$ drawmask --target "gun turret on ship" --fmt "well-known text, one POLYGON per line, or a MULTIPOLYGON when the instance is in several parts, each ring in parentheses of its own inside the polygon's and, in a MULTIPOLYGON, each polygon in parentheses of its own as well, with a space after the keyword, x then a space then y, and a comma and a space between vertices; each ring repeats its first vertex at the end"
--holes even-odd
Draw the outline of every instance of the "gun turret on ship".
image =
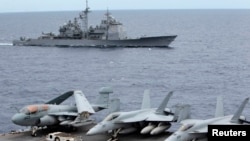
POLYGON ((171 42, 177 37, 177 35, 167 36, 159 36, 143 37, 131 39, 127 37, 127 35, 123 27, 123 24, 116 20, 111 14, 107 9, 107 11, 104 18, 99 25, 93 26, 88 27, 88 16, 89 12, 88 1, 86 0, 86 6, 85 10, 80 13, 79 16, 72 21, 71 20, 67 23, 59 28, 59 34, 57 35, 50 33, 44 33, 39 37, 37 39, 33 39, 21 37, 20 40, 14 40, 13 43, 14 46, 50 46, 73 47, 168 47, 171 42))

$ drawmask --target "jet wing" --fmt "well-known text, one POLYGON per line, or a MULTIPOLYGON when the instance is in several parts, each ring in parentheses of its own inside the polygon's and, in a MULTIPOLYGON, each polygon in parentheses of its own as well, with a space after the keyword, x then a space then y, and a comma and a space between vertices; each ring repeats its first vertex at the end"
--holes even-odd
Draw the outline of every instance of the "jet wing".
POLYGON ((147 121, 155 121, 166 122, 170 122, 174 120, 174 116, 168 116, 153 114, 152 114, 148 116, 146 120, 147 121))
POLYGON ((137 122, 146 121, 150 121, 155 122, 153 121, 160 122, 168 122, 173 121, 174 117, 175 116, 170 116, 158 115, 153 113, 149 113, 152 111, 147 111, 149 112, 135 113, 135 115, 126 116, 123 118, 115 122, 118 123, 130 123, 137 122))
POLYGON ((203 126, 205 127, 202 127, 188 133, 207 133, 208 131, 208 126, 203 126))
POLYGON ((49 115, 56 116, 77 116, 78 114, 74 112, 56 112, 54 113, 49 113, 49 115))
POLYGON ((194 124, 198 122, 203 122, 205 120, 193 119, 184 119, 186 120, 182 120, 180 123, 184 125, 187 124, 194 124))
POLYGON ((120 115, 119 120, 115 120, 115 123, 132 123, 136 122, 145 121, 147 118, 147 114, 151 114, 147 112, 151 112, 150 110, 146 110, 144 111, 138 111, 126 113, 120 115))
POLYGON ((130 117, 120 120, 114 122, 116 123, 131 123, 138 122, 146 120, 147 117, 143 116, 132 116, 134 117, 130 117))
POLYGON ((96 112, 94 110, 88 101, 85 96, 82 92, 82 91, 77 90, 79 91, 74 91, 74 95, 76 103, 78 113, 80 114, 84 112, 87 112, 92 114, 96 112))
POLYGON ((204 123, 204 120, 194 119, 185 119, 187 120, 183 120, 180 122, 182 125, 183 126, 179 129, 183 131, 189 130, 188 133, 193 134, 207 133, 208 132, 208 128, 206 127, 209 127, 205 124, 201 124, 204 123), (194 129, 189 129, 192 128, 194 129), (195 126, 197 127, 194 127, 195 126))
POLYGON ((71 96, 73 95, 73 91, 69 91, 65 93, 45 103, 46 104, 52 104, 59 105, 60 104, 71 96))
MULTIPOLYGON (((208 131, 208 126, 206 125, 228 125, 232 124, 235 125, 239 125, 237 124, 228 122, 228 119, 231 119, 229 118, 233 116, 223 116, 225 117, 215 120, 217 121, 209 122, 211 123, 204 125, 198 127, 200 128, 195 128, 195 130, 188 132, 191 133, 207 133, 208 131)), ((200 121, 201 124, 203 121, 199 120, 195 120, 198 121, 198 125, 200 121)))

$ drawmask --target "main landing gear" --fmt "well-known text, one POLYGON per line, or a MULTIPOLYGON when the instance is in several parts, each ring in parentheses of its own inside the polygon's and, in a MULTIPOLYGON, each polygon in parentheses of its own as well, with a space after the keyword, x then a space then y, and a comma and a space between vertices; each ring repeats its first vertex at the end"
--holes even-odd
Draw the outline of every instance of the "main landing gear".
POLYGON ((109 141, 118 141, 118 135, 121 129, 121 128, 114 130, 112 134, 110 139, 106 140, 109 141))
POLYGON ((38 128, 37 126, 32 126, 31 129, 31 136, 36 137, 37 136, 37 132, 38 128))

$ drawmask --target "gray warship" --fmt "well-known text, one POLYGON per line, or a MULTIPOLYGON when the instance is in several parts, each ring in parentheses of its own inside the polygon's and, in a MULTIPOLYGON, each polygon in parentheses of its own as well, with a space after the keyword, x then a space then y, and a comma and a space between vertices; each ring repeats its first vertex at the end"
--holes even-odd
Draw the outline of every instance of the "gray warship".
POLYGON ((105 16, 105 18, 101 21, 100 25, 94 26, 88 26, 88 15, 90 11, 88 5, 88 1, 86 0, 86 6, 85 10, 80 13, 78 17, 74 18, 73 22, 69 21, 66 25, 61 26, 59 29, 59 33, 57 36, 53 33, 44 33, 39 37, 35 39, 20 37, 20 40, 14 40, 13 43, 14 46, 47 46, 70 47, 169 47, 169 45, 178 35, 164 36, 153 36, 149 37, 131 38, 133 39, 127 37, 126 32, 123 27, 123 24, 115 19, 107 9, 105 16))

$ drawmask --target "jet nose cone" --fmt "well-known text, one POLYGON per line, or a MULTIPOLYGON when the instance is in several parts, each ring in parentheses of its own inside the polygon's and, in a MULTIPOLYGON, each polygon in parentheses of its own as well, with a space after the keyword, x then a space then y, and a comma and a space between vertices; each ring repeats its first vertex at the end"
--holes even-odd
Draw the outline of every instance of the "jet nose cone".
POLYGON ((94 135, 100 133, 101 133, 102 130, 100 129, 98 125, 96 126, 95 126, 89 130, 86 134, 87 135, 94 135))
POLYGON ((182 140, 180 135, 176 135, 175 133, 172 135, 171 135, 166 139, 163 141, 181 141, 182 140))
POLYGON ((90 135, 94 135, 95 134, 95 130, 96 129, 92 128, 85 134, 89 136, 90 135))
POLYGON ((18 125, 21 125, 22 121, 22 115, 18 114, 14 114, 16 115, 12 116, 11 121, 12 119, 12 122, 18 125))
POLYGON ((115 129, 112 127, 114 127, 113 124, 109 123, 110 124, 105 123, 101 123, 103 122, 99 123, 90 129, 86 134, 87 135, 94 135, 107 132, 107 131, 115 129))
POLYGON ((13 123, 18 124, 19 118, 17 114, 14 115, 14 117, 13 115, 11 119, 13 123))

